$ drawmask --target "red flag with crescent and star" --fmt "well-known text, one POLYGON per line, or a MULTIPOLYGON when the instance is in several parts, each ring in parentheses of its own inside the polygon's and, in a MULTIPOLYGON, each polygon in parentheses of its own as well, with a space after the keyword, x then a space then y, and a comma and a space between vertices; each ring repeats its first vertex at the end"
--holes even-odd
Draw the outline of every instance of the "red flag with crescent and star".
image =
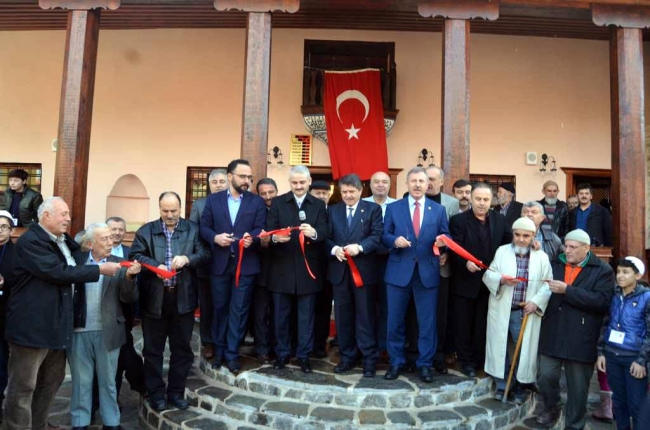
POLYGON ((325 71, 324 106, 328 142, 333 178, 337 179, 349 173, 356 173, 363 180, 368 180, 376 171, 388 172, 388 159, 380 78, 380 72, 377 68, 351 71, 325 71))

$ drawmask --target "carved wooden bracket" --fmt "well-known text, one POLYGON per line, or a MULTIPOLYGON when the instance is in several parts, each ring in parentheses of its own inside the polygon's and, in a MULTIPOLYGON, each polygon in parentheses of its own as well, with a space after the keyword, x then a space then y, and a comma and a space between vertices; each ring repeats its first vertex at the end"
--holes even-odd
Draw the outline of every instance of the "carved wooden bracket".
POLYGON ((39 0, 39 6, 43 9, 53 9, 58 8, 70 10, 88 10, 100 8, 102 9, 117 10, 121 5, 121 0, 39 0))
POLYGON ((298 11, 300 7, 300 0, 214 0, 214 6, 217 11, 238 10, 245 12, 272 12, 277 11, 290 13, 294 13, 298 11))
POLYGON ((454 0, 420 0, 418 4, 418 11, 421 16, 426 17, 439 17, 453 19, 461 19, 465 20, 479 18, 489 20, 496 20, 499 16, 499 0, 466 0, 462 1, 454 0))
POLYGON ((594 3, 591 5, 592 19, 593 23, 599 26, 607 26, 612 25, 627 28, 638 28, 636 29, 650 28, 650 6, 620 5, 602 4, 594 3))

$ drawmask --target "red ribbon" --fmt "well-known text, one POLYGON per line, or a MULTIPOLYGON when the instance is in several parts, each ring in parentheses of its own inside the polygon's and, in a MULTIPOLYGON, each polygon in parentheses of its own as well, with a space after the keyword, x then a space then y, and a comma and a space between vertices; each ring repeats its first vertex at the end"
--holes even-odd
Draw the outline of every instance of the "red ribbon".
MULTIPOLYGON (((283 228, 261 233, 255 236, 259 238, 268 237, 273 235, 277 235, 286 236, 290 235, 292 230, 297 230, 300 228, 296 226, 297 227, 289 227, 283 228)), ((244 238, 239 239, 238 248, 239 246, 239 257, 237 265, 235 281, 236 287, 239 287, 239 282, 244 249, 244 238)), ((299 240, 303 256, 307 270, 312 279, 316 279, 315 275, 312 273, 305 255, 304 244, 304 235, 301 231, 299 235, 299 240)))
MULTIPOLYGON (((146 263, 140 263, 143 267, 164 278, 167 279, 171 278, 177 274, 176 270, 172 270, 170 271, 161 269, 157 267, 150 265, 146 263)), ((120 266, 128 268, 133 265, 133 261, 123 261, 119 262, 120 266)))
POLYGON ((347 260, 349 268, 353 278, 355 286, 359 288, 363 286, 363 281, 360 273, 356 264, 352 258, 347 250, 344 250, 344 254, 347 260))
MULTIPOLYGON (((472 262, 483 269, 492 270, 486 265, 475 257, 462 247, 446 235, 439 235, 436 240, 442 240, 445 244, 450 249, 459 256, 467 260, 472 262)), ((502 275, 505 279, 509 280, 513 280, 515 279, 521 282, 529 282, 528 278, 518 277, 513 277, 506 275, 502 275)), ((441 255, 438 248, 434 243, 433 249, 434 255, 441 255)))

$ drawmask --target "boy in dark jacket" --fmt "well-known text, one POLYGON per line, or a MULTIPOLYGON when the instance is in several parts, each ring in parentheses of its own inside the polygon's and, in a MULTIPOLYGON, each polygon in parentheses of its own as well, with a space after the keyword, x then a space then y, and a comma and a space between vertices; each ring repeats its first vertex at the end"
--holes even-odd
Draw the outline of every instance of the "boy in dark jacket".
POLYGON ((613 410, 618 430, 631 429, 630 417, 633 421, 633 429, 642 428, 640 413, 647 395, 647 363, 650 358, 650 289, 639 284, 638 281, 645 272, 644 264, 637 257, 626 257, 618 262, 616 277, 617 283, 608 318, 604 321, 598 348, 599 356, 597 362, 598 371, 607 372, 607 378, 613 393, 613 410))

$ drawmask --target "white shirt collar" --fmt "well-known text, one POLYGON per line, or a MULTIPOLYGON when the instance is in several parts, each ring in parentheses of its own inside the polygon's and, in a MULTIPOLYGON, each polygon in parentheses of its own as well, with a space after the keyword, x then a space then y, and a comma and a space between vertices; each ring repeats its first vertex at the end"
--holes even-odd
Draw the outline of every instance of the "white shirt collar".
POLYGON ((424 206, 425 198, 424 196, 422 197, 418 200, 414 199, 409 193, 408 197, 409 207, 414 205, 417 200, 421 208, 424 206))
POLYGON ((96 265, 104 263, 108 260, 105 258, 97 262, 92 255, 92 252, 89 251, 88 254, 88 259, 86 264, 90 264, 90 265, 94 264, 96 265))

